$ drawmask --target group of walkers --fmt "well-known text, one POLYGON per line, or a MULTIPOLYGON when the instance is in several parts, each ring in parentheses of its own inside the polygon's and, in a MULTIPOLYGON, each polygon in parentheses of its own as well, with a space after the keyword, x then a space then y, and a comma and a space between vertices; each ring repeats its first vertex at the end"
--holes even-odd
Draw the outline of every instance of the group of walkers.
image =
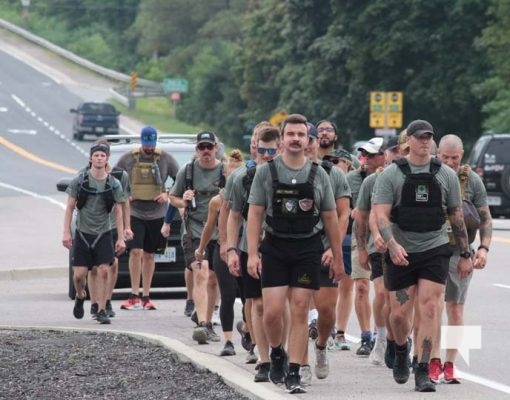
POLYGON ((329 374, 328 350, 350 350, 345 332, 353 304, 360 328, 360 345, 355 354, 392 369, 394 379, 399 385, 407 382, 413 370, 417 392, 433 392, 441 379, 448 383, 461 383, 455 368, 456 349, 448 349, 442 364, 440 353, 442 312, 445 307, 449 325, 462 326, 464 305, 473 269, 485 268, 492 235, 492 225, 485 189, 479 176, 461 163, 464 145, 458 135, 443 135, 436 150, 433 127, 425 120, 414 120, 399 136, 385 140, 377 136, 359 147, 360 159, 342 149, 336 124, 325 119, 313 125, 302 114, 290 114, 278 128, 262 121, 253 129, 249 161, 237 150, 218 158, 218 137, 208 130, 197 134, 195 158, 179 169, 173 157, 157 147, 157 131, 149 126, 141 131, 141 147, 124 155, 113 169, 108 163, 109 143, 98 140, 90 149, 90 164, 71 181, 65 217, 63 245, 71 249, 76 297, 73 313, 76 318, 83 318, 87 273, 93 313, 100 323, 108 323, 115 314, 110 305, 116 277, 116 256, 128 247, 132 292, 120 309, 157 309, 150 297, 155 251, 163 246, 175 213, 180 212, 183 220, 182 244, 186 265, 185 277, 188 296, 184 312, 196 324, 191 336, 199 345, 222 340, 213 329, 212 317, 219 293, 221 326, 224 344, 220 356, 236 355, 233 339, 235 298, 240 297, 243 305, 242 319, 237 325, 249 363, 256 364, 255 381, 283 384, 288 393, 303 393, 313 380, 307 346, 312 338, 315 378, 324 380, 329 374), (71 237, 71 216, 77 208, 76 233, 71 237), (163 184, 169 176, 175 181, 167 193, 163 184), (480 244, 476 250, 471 247, 478 229, 480 244), (370 303, 371 281, 375 291, 370 303))

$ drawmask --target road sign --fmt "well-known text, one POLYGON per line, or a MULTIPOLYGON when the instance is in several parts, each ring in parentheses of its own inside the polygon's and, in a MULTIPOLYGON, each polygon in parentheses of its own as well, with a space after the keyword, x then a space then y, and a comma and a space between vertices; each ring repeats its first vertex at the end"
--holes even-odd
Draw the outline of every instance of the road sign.
POLYGON ((188 91, 188 80, 184 79, 173 79, 167 78, 163 80, 163 90, 165 94, 172 93, 170 92, 187 93, 188 91))
POLYGON ((373 112, 384 112, 386 108, 385 106, 386 100, 386 92, 372 91, 370 94, 370 111, 373 112))
POLYGON ((383 128, 385 124, 385 113, 383 112, 371 112, 370 115, 370 127, 373 128, 383 128))
POLYGON ((272 125, 276 127, 279 127, 280 123, 286 119, 288 115, 288 113, 286 110, 282 110, 274 114, 270 117, 269 121, 271 124, 272 125))
POLYGON ((390 112, 398 112, 402 113, 403 109, 403 96, 402 92, 387 92, 387 98, 386 102, 387 106, 387 110, 390 112))
POLYGON ((398 112, 388 112, 387 117, 387 126, 390 128, 401 128, 403 123, 402 119, 402 113, 398 112))
POLYGON ((178 92, 172 92, 170 98, 171 96, 171 100, 175 101, 179 101, 181 98, 181 94, 178 92))

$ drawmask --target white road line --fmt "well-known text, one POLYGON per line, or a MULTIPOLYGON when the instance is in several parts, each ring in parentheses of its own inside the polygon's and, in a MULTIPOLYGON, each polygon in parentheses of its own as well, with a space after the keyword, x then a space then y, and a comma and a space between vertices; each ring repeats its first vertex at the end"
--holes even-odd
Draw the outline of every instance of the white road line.
POLYGON ((465 378, 464 379, 483 386, 509 394, 510 394, 510 386, 503 384, 484 378, 467 373, 459 371, 461 374, 461 378, 465 378))
POLYGON ((493 286, 499 287, 503 288, 510 289, 510 285, 497 284, 493 284, 493 286))
POLYGON ((40 199, 45 200, 65 210, 67 205, 54 199, 48 196, 45 196, 14 186, 6 183, 0 182, 0 187, 2 187, 8 189, 28 195, 32 197, 40 199))

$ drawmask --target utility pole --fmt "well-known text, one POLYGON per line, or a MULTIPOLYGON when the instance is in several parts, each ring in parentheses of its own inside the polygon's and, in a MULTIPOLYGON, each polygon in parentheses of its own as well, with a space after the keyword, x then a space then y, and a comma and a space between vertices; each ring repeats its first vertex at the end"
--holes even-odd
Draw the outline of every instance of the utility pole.
POLYGON ((22 6, 23 7, 22 14, 23 26, 25 30, 28 30, 29 28, 29 8, 31 0, 21 0, 22 6))

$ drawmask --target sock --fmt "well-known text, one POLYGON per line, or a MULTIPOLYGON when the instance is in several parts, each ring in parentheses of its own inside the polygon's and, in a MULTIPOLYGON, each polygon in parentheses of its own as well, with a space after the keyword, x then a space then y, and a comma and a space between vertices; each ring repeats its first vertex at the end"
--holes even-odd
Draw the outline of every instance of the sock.
POLYGON ((296 363, 289 363, 289 374, 299 374, 299 372, 300 364, 296 363))
POLYGON ((309 310, 308 319, 308 320, 309 325, 313 319, 317 320, 318 318, 318 313, 317 309, 311 309, 313 310, 309 310))
POLYGON ((361 336, 362 341, 366 341, 370 342, 372 339, 372 332, 370 331, 362 331, 361 336))
POLYGON ((282 354, 283 350, 281 344, 276 347, 272 347, 271 345, 271 354, 279 355, 282 354))
POLYGON ((384 327, 377 327, 377 340, 380 341, 385 341, 387 336, 387 332, 386 327, 382 326, 384 327))

